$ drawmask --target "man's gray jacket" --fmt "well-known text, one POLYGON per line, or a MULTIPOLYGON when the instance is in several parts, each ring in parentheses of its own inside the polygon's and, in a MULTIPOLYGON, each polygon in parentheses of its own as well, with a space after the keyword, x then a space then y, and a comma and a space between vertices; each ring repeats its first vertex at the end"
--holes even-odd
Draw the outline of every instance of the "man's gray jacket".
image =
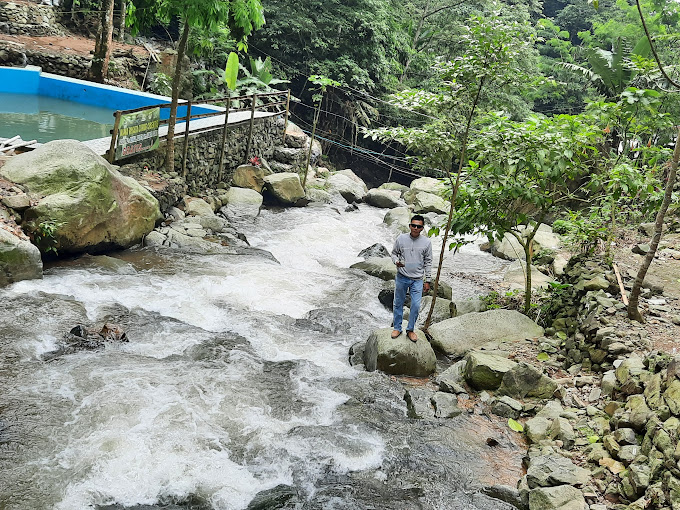
POLYGON ((400 260, 405 264, 404 267, 398 267, 398 272, 407 278, 416 279, 423 279, 426 281, 430 281, 432 262, 432 248, 430 239, 422 234, 414 239, 409 233, 405 233, 398 236, 391 253, 391 259, 395 264, 400 260))

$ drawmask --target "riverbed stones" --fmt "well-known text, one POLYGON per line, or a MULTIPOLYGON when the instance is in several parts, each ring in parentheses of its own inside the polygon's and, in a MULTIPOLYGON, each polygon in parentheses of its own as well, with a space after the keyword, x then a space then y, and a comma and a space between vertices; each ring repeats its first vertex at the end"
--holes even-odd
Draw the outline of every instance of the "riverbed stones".
POLYGON ((361 202, 366 194, 365 185, 363 185, 344 173, 336 172, 329 177, 327 181, 330 191, 339 193, 348 203, 356 202, 361 202))
POLYGON ((379 243, 375 243, 359 252, 358 256, 365 259, 374 257, 385 258, 390 258, 390 253, 387 248, 383 245, 379 243))
POLYGON ((458 406, 458 402, 457 398, 454 394, 438 391, 432 396, 431 401, 435 410, 435 417, 440 418, 452 418, 461 414, 462 414, 462 410, 458 406))
POLYGON ((305 198, 305 192, 301 184, 298 173, 288 172, 278 173, 265 176, 263 190, 274 198, 278 202, 284 205, 300 205, 305 198))
POLYGON ((538 456, 531 459, 530 465, 527 471, 527 480, 530 488, 555 486, 564 485, 577 485, 582 486, 587 484, 591 475, 588 470, 575 465, 568 459, 562 456, 553 454, 553 455, 538 456))
POLYGON ((43 267, 39 249, 25 239, 20 238, 6 230, 0 228, 0 287, 19 281, 31 279, 37 279, 42 278, 42 271, 43 267))
POLYGON ((469 351, 490 342, 515 342, 539 337, 543 335, 544 330, 529 318, 516 311, 501 309, 496 309, 478 313, 471 313, 458 317, 448 319, 433 325, 429 329, 433 346, 447 354, 456 357, 462 357, 469 351))
POLYGON ((496 390, 500 385, 504 375, 516 365, 515 361, 510 360, 505 356, 499 353, 479 351, 470 351, 465 358, 466 364, 464 375, 467 382, 474 388, 478 390, 496 390))
POLYGON ((263 201, 262 195, 254 189, 231 187, 225 195, 225 204, 221 210, 228 218, 241 218, 245 217, 254 218, 259 214, 263 201))
POLYGON ((529 493, 529 510, 584 510, 586 506, 585 498, 580 490, 574 487, 567 485, 560 485, 562 486, 536 488, 529 493))
POLYGON ((214 216, 214 209, 209 203, 204 200, 200 198, 194 197, 184 197, 183 201, 184 203, 184 212, 186 216, 214 216))
POLYGON ((424 192, 432 194, 438 194, 446 190, 446 186, 439 180, 435 178, 429 177, 420 177, 412 181, 410 185, 410 190, 417 192, 424 192))
POLYGON ((429 390, 420 388, 410 388, 405 391, 404 399, 407 404, 407 413, 410 418, 419 419, 431 419, 435 418, 435 410, 432 398, 433 396, 433 392, 429 390))
POLYGON ((368 371, 379 370, 392 375, 408 375, 418 377, 425 377, 433 373, 436 367, 436 356, 430 344, 422 331, 416 330, 418 341, 413 342, 403 333, 395 339, 391 338, 392 328, 382 328, 372 332, 368 339, 364 353, 364 365, 368 371))
POLYGON ((417 192, 414 198, 413 203, 414 212, 418 214, 436 213, 439 214, 447 214, 449 209, 449 203, 437 195, 431 193, 421 192, 417 192))
POLYGON ((351 265, 350 268, 361 270, 372 276, 374 276, 387 281, 396 279, 397 270, 396 265, 392 262, 391 258, 385 257, 370 257, 365 260, 351 265))
POLYGON ((403 206, 404 202, 401 198, 401 194, 398 190, 378 189, 370 189, 364 198, 365 202, 375 207, 392 209, 398 207, 403 206))
POLYGON ((383 221, 387 225, 393 227, 402 232, 408 232, 409 228, 408 225, 413 214, 408 207, 397 207, 387 212, 383 221))
POLYGON ((269 170, 262 166, 246 165, 239 165, 234 171, 232 178, 232 184, 238 187, 250 189, 255 191, 261 193, 265 182, 264 177, 273 173, 269 170))
POLYGON ((557 383, 549 377, 545 375, 536 368, 526 363, 522 362, 517 364, 504 374, 499 390, 500 394, 522 399, 526 397, 544 399, 552 397, 558 387, 557 383))
POLYGON ((36 205, 28 208, 23 215, 25 230, 35 230, 45 222, 53 222, 57 227, 54 233, 55 244, 60 254, 100 251, 115 247, 126 248, 140 241, 142 237, 153 229, 155 222, 161 218, 158 202, 147 190, 133 179, 122 175, 105 160, 81 143, 74 140, 57 140, 43 145, 37 149, 11 158, 0 170, 0 175, 9 180, 23 185, 31 196, 39 197, 36 205))
MULTIPOLYGON (((509 265, 503 278, 504 283, 509 286, 511 290, 517 289, 521 290, 525 289, 526 262, 517 260, 509 265)), ((538 270, 533 264, 531 267, 531 288, 535 290, 548 287, 551 282, 554 282, 554 279, 538 270)))

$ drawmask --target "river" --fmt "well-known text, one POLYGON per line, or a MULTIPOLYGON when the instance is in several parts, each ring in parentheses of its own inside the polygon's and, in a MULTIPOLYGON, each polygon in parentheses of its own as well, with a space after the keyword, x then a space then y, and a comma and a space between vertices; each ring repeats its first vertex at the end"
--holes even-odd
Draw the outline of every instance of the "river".
MULTIPOLYGON (((278 487, 290 499, 285 507, 271 504, 261 508, 340 509, 508 509, 513 508, 478 492, 482 486, 497 483, 514 484, 520 475, 521 448, 514 444, 513 433, 476 411, 445 421, 412 420, 405 415, 404 384, 427 384, 357 370, 348 364, 348 349, 376 328, 390 326, 391 314, 376 299, 384 282, 347 267, 358 261, 359 250, 378 242, 390 247, 396 234, 381 223, 386 211, 363 205, 349 213, 339 204, 299 209, 265 210, 253 223, 241 226, 252 246, 272 252, 280 264, 259 256, 191 255, 135 249, 106 256, 88 256, 50 266, 43 279, 16 283, 0 292, 0 510, 35 510, 188 508, 245 510, 258 493, 278 487), (100 327, 106 321, 123 326, 130 341, 43 361, 41 355, 54 350, 62 336, 77 324, 100 327), (487 446, 488 436, 498 440, 499 446, 487 446)), ((500 273, 505 264, 469 245, 456 257, 447 256, 446 271, 458 297, 475 294, 476 288, 458 274, 500 273)))

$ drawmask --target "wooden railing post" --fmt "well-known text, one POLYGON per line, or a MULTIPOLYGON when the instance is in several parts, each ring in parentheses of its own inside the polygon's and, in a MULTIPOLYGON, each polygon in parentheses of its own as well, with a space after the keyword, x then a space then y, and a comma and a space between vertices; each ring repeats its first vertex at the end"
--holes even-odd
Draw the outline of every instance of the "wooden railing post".
POLYGON ((283 131, 282 138, 282 145, 285 145, 285 136, 287 128, 287 124, 289 116, 289 109, 291 93, 290 89, 288 89, 288 91, 285 110, 285 114, 283 131))
POLYGON ((188 148, 189 133, 190 127, 191 107, 192 103, 190 99, 187 104, 185 132, 183 151, 183 155, 182 172, 183 178, 186 179, 186 164, 188 148))
POLYGON ((257 94, 255 92, 253 95, 251 109, 251 115, 249 129, 248 140, 245 158, 247 162, 249 156, 252 143, 252 139, 253 127, 255 112, 257 98, 257 94))
POLYGON ((117 139, 121 115, 121 111, 117 110, 114 114, 115 119, 113 128, 112 133, 110 146, 108 154, 108 159, 109 163, 113 163, 115 159, 115 146, 117 139))
POLYGON ((227 101, 225 112, 225 118, 222 136, 222 140, 220 158, 218 174, 218 180, 221 181, 223 180, 224 172, 224 159, 226 147, 225 148, 226 142, 227 132, 228 126, 229 112, 231 101, 230 95, 228 96, 227 101))

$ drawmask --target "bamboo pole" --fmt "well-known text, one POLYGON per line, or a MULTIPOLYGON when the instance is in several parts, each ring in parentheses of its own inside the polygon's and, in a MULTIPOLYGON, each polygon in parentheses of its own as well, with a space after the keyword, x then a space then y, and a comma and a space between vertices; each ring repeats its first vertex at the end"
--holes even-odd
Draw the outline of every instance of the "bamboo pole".
POLYGON ((221 148, 219 167, 218 174, 218 180, 221 181, 223 180, 224 172, 224 159, 226 147, 226 143, 228 124, 230 104, 231 104, 231 100, 228 97, 225 113, 225 119, 223 128, 221 148))
POLYGON ((247 162, 249 156, 252 143, 252 137, 254 120, 256 105, 257 95, 255 92, 252 97, 251 114, 249 129, 248 140, 245 158, 247 162))
POLYGON ((290 89, 288 89, 285 111, 284 124, 282 138, 282 145, 285 145, 285 137, 289 115, 289 109, 291 93, 290 89))
POLYGON ((117 110, 114 114, 115 119, 113 128, 112 133, 110 146, 108 154, 108 159, 109 163, 113 163, 115 159, 115 145, 117 140, 120 121, 121 115, 121 111, 117 110))
POLYGON ((192 101, 190 99, 187 104, 185 131, 184 143, 183 150, 183 157, 182 170, 183 178, 186 179, 186 164, 188 148, 188 144, 190 127, 190 122, 192 101))
POLYGON ((313 147, 315 136, 315 132, 320 114, 322 99, 320 99, 315 114, 313 123, 313 127, 310 142, 310 144, 306 160, 302 185, 303 190, 305 189, 311 155, 313 147))
POLYGON ((616 264, 617 263, 612 263, 612 265, 616 275, 620 290, 622 296, 622 300, 624 305, 628 306, 628 300, 627 296, 622 280, 620 273, 616 264))

